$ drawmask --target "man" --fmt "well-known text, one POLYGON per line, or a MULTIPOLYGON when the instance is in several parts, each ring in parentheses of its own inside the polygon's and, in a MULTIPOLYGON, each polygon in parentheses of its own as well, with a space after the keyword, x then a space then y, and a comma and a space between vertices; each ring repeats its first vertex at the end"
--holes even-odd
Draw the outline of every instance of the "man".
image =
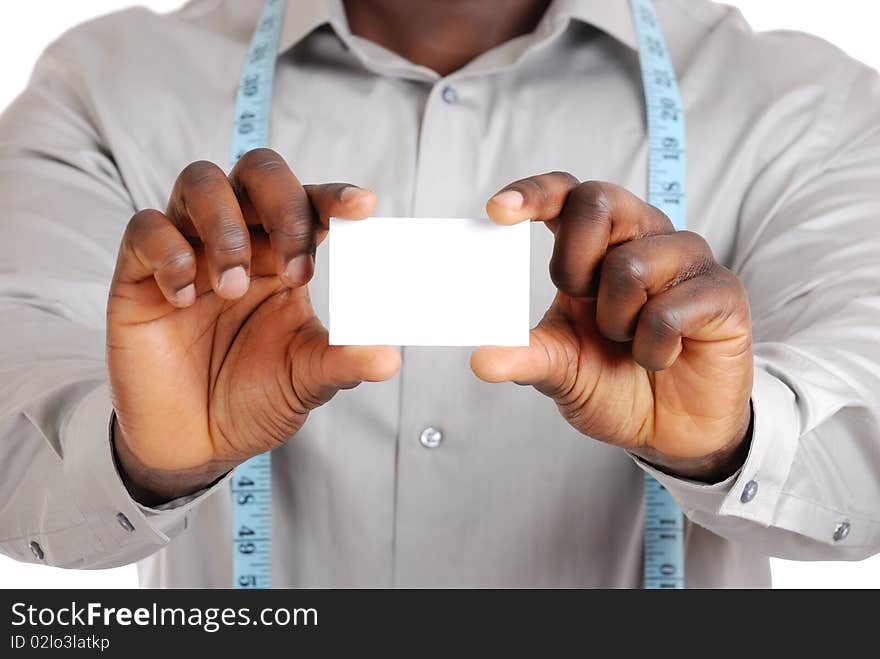
MULTIPOLYGON (((231 577, 229 471, 245 459, 274 448, 273 578, 276 586, 640 586, 642 565, 642 473, 646 469, 665 485, 687 513, 687 586, 767 586, 769 554, 802 559, 860 559, 880 547, 880 354, 877 323, 880 306, 880 84, 876 73, 814 38, 793 34, 754 35, 734 10, 700 0, 655 1, 681 87, 689 129, 689 232, 673 232, 669 220, 646 202, 646 128, 635 33, 627 2, 584 0, 290 2, 281 35, 269 149, 251 151, 226 175, 236 84, 261 3, 202 0, 164 17, 133 9, 78 27, 48 49, 26 90, 0 120, 0 191, 3 201, 0 352, 1 547, 14 558, 70 567, 106 567, 138 560, 146 585, 228 586, 231 577), (450 349, 328 346, 326 329, 325 229, 330 215, 354 220, 371 215, 488 216, 500 224, 532 220, 532 334, 529 348, 450 349)), ((455 268, 425 256, 425 268, 455 268)))

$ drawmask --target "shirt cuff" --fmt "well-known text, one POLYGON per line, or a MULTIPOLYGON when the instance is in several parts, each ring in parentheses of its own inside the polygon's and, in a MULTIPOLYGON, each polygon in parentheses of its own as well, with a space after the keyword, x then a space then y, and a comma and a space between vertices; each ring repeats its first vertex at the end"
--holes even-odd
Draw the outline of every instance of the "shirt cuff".
POLYGON ((630 455, 637 464, 665 487, 688 516, 698 513, 736 517, 754 522, 766 527, 772 524, 783 486, 788 477, 798 444, 799 424, 794 391, 763 368, 755 368, 751 400, 753 415, 753 431, 749 453, 743 466, 733 475, 722 481, 709 484, 667 474, 634 455, 630 455))
POLYGON ((74 489, 80 510, 89 528, 94 534, 100 551, 106 555, 126 555, 140 547, 148 551, 134 551, 139 554, 152 553, 168 543, 171 538, 186 527, 187 514, 203 500, 225 484, 227 476, 201 491, 152 508, 139 504, 131 498, 118 472, 113 454, 110 431, 113 409, 107 384, 103 384, 84 397, 71 414, 62 432, 66 435, 64 467, 68 481, 74 489))

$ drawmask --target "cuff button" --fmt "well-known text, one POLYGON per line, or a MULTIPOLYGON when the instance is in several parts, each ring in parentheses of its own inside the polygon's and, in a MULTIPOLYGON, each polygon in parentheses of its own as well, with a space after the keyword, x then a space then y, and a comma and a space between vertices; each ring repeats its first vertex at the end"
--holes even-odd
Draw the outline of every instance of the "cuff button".
POLYGON ((833 540, 836 542, 840 541, 846 538, 849 534, 851 527, 850 523, 847 521, 843 521, 837 525, 833 534, 833 540))
POLYGON ((31 541, 29 545, 31 551, 34 556, 37 560, 44 560, 44 553, 39 543, 35 541, 31 541))
POLYGON ((124 530, 128 532, 132 532, 135 530, 129 519, 121 512, 116 514, 116 519, 119 524, 124 530))

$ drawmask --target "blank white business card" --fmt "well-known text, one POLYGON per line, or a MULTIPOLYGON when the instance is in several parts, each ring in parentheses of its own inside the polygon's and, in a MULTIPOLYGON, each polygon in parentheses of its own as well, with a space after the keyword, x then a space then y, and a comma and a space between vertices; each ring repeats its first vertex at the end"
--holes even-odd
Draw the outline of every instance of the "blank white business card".
POLYGON ((486 219, 376 217, 354 222, 331 217, 329 235, 329 320, 330 344, 345 345, 478 346, 482 345, 527 346, 529 339, 530 222, 509 226, 496 225, 486 219))

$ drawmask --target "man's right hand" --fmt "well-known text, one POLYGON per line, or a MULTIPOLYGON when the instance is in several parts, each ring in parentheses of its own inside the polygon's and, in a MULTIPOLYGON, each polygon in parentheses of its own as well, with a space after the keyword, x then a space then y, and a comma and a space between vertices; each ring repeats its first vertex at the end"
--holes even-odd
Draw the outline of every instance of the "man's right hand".
POLYGON ((330 216, 355 220, 369 216, 377 200, 370 191, 344 184, 302 186, 278 153, 259 148, 244 155, 228 177, 214 164, 199 161, 186 167, 177 179, 165 213, 154 210, 139 211, 131 220, 124 235, 111 288, 107 316, 107 360, 116 421, 114 432, 117 453, 128 488, 141 503, 154 504, 199 490, 246 459, 279 446, 299 430, 311 410, 329 400, 340 389, 391 378, 400 367, 400 354, 392 347, 328 346, 328 334, 312 309, 306 285, 313 273, 315 248, 325 237, 330 216))

